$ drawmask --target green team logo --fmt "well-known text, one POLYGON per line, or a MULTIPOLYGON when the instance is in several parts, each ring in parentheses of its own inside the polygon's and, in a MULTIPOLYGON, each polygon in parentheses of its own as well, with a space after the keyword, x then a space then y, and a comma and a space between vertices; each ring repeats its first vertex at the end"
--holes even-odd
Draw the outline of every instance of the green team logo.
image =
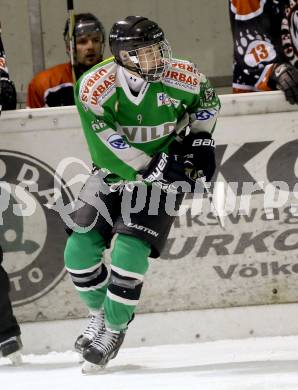
POLYGON ((58 193, 54 186, 54 170, 43 162, 31 156, 22 153, 11 151, 0 151, 0 241, 4 254, 4 260, 3 265, 9 275, 11 286, 11 299, 15 306, 23 305, 41 297, 53 289, 65 274, 63 258, 63 253, 66 237, 63 224, 59 216, 51 207, 57 197, 62 195, 65 204, 74 200, 70 190, 65 186, 61 185, 58 193))

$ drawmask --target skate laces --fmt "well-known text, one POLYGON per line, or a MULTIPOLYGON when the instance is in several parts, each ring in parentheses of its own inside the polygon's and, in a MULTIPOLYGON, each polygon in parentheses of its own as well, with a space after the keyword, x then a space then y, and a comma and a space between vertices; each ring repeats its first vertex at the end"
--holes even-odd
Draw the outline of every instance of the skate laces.
POLYGON ((112 332, 108 330, 104 331, 106 332, 99 334, 92 343, 92 347, 93 346, 103 351, 105 355, 109 354, 114 348, 117 344, 120 334, 120 332, 112 332))
POLYGON ((103 311, 99 311, 99 312, 95 314, 91 314, 91 317, 89 323, 83 333, 83 336, 92 339, 99 333, 105 331, 104 315, 103 311))

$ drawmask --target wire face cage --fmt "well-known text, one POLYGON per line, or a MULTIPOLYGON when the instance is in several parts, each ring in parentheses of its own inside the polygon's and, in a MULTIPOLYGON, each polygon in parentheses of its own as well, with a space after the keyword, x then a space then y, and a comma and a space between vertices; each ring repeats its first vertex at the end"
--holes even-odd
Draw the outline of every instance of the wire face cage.
POLYGON ((155 44, 149 45, 132 50, 128 51, 129 58, 136 66, 140 75, 147 81, 153 82, 161 79, 164 73, 170 66, 172 57, 171 48, 169 44, 165 39, 155 44))

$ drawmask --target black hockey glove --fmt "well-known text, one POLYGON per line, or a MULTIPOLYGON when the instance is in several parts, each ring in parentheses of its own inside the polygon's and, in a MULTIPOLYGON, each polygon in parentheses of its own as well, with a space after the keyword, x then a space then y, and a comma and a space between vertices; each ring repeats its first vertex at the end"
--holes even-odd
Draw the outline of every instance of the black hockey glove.
POLYGON ((291 104, 298 104, 298 70, 293 66, 289 64, 283 63, 285 64, 281 64, 275 65, 272 73, 271 78, 276 84, 277 88, 281 90, 285 93, 285 97, 287 101, 291 104))
POLYGON ((185 137, 183 141, 184 157, 184 161, 185 171, 187 175, 194 180, 201 176, 206 176, 206 181, 210 181, 213 175, 216 168, 215 153, 215 142, 211 137, 210 133, 206 132, 199 132, 197 133, 191 133, 185 137))
POLYGON ((15 87, 12 81, 7 78, 4 78, 0 77, 0 106, 2 106, 2 110, 12 110, 16 109, 16 92, 15 87))
POLYGON ((165 153, 159 153, 154 156, 149 164, 146 169, 141 172, 144 182, 149 183, 156 183, 163 191, 167 192, 180 193, 185 192, 181 186, 178 187, 173 183, 182 181, 191 184, 191 189, 194 185, 194 181, 187 177, 185 173, 184 163, 183 159, 176 156, 170 156, 165 153))

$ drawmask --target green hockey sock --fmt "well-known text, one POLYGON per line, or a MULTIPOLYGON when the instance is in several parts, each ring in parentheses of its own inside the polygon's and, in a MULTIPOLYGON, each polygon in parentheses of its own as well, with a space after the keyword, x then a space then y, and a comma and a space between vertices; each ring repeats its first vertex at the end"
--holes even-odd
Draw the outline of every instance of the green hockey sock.
POLYGON ((79 233, 73 232, 69 238, 68 238, 64 254, 65 265, 79 294, 80 297, 90 310, 97 310, 102 307, 106 292, 108 281, 108 272, 106 267, 102 260, 103 251, 105 250, 105 242, 102 236, 95 230, 92 230, 86 233, 79 233))
POLYGON ((111 279, 108 288, 107 294, 104 303, 105 317, 107 326, 112 329, 117 330, 126 329, 128 323, 132 318, 140 297, 144 276, 148 268, 148 259, 151 249, 149 244, 144 241, 129 235, 119 234, 115 241, 115 244, 112 252, 111 271, 111 279))

